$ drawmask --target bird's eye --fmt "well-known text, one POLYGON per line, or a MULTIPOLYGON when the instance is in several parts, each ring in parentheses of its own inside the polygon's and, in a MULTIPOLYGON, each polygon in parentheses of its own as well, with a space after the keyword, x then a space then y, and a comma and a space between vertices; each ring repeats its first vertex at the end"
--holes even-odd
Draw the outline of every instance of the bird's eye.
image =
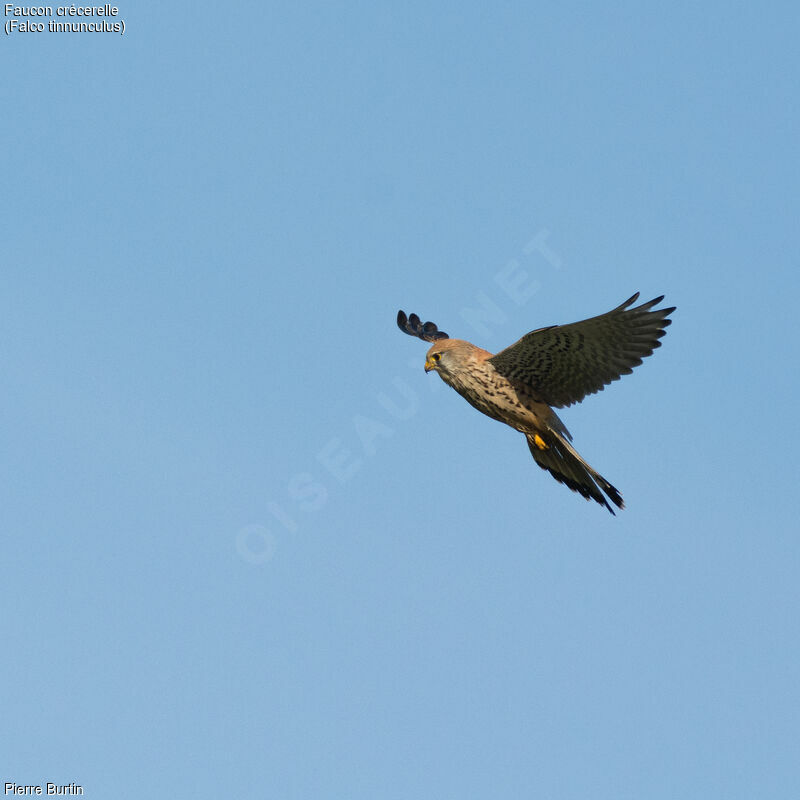
POLYGON ((432 358, 433 360, 438 362, 441 358, 441 354, 437 352, 432 354, 432 358))

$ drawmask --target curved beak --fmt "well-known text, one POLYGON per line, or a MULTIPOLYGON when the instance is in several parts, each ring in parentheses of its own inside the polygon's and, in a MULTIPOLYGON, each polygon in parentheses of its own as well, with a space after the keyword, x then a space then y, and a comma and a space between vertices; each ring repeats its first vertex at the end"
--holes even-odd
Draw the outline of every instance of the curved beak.
POLYGON ((426 373, 427 373, 435 369, 435 363, 431 358, 427 358, 424 367, 426 373))

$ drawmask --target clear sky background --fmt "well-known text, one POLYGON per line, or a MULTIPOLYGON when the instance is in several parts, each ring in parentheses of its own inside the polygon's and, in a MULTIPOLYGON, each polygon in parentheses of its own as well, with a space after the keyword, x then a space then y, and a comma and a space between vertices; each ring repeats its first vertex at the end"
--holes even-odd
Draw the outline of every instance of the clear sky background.
POLYGON ((0 781, 82 783, 88 798, 225 797, 468 800, 472 798, 798 798, 800 792, 800 527, 797 522, 799 201, 798 9, 796 3, 468 3, 228 4, 120 4, 125 33, 3 35, 0 311, 0 557, 2 564, 0 781), (623 492, 628 508, 614 517, 559 485, 533 463, 522 436, 484 417, 422 368, 426 347, 394 327, 398 307, 433 320, 451 334, 496 351, 534 328, 604 313, 637 291, 679 306, 662 348, 635 373, 562 414, 582 455, 623 492), (514 300, 497 280, 512 272, 525 296, 514 300))

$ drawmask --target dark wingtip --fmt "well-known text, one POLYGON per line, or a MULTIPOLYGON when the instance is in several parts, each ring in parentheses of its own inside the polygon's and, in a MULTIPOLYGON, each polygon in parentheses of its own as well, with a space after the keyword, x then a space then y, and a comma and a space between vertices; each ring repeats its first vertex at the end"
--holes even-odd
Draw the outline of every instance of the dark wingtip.
POLYGON ((625 309, 632 305, 640 296, 640 291, 635 292, 630 298, 621 304, 617 309, 625 309))
MULTIPOLYGON (((643 310, 649 310, 663 301, 666 295, 661 295, 637 307, 643 310)), ((668 308, 660 309, 654 309, 659 313, 667 316, 676 310, 677 307, 673 306, 668 308)))
MULTIPOLYGON (((624 509, 624 501, 619 491, 612 484, 608 484, 602 487, 606 494, 619 509, 624 509)), ((615 513, 609 506, 609 510, 614 514, 615 513)))
POLYGON ((439 330, 435 323, 428 321, 423 324, 418 316, 413 313, 407 316, 401 309, 397 316, 397 325, 404 333, 421 339, 425 341, 432 342, 441 339, 449 338, 447 333, 439 330))

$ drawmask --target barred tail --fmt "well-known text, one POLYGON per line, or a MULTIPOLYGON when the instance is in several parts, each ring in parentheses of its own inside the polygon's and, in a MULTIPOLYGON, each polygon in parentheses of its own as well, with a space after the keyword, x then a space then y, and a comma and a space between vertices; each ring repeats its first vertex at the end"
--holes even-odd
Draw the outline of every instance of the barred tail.
POLYGON ((559 482, 588 499, 592 499, 604 506, 613 514, 615 514, 602 492, 620 509, 624 508, 623 500, 618 490, 588 464, 569 443, 563 435, 552 430, 541 433, 525 434, 529 447, 534 459, 539 466, 547 471, 559 482))

